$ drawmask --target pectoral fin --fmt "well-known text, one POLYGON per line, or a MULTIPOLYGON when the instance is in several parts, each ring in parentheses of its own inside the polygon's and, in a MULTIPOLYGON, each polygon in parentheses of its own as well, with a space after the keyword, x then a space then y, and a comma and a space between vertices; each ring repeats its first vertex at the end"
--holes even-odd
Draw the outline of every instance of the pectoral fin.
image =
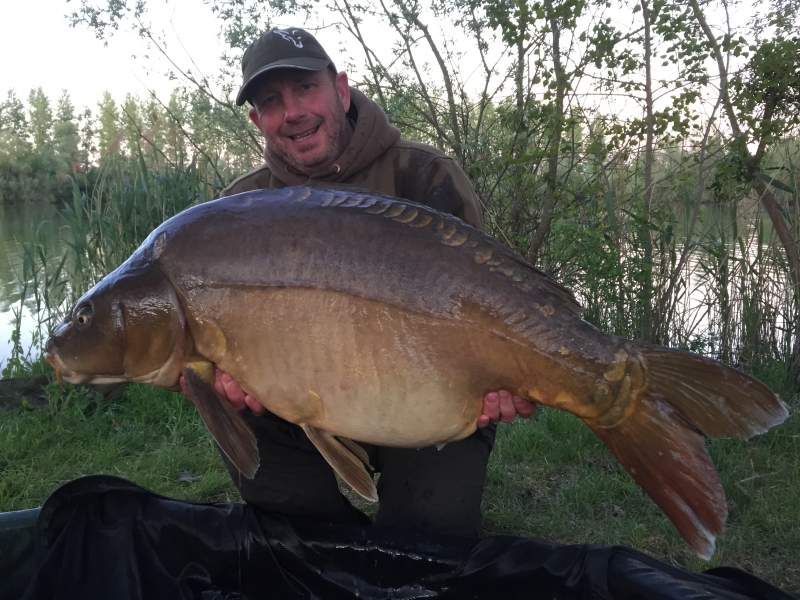
MULTIPOLYGON (((368 461, 364 462, 362 458, 367 458, 363 448, 357 447, 363 455, 358 457, 333 435, 310 425, 302 424, 303 429, 310 440, 336 472, 360 495, 366 499, 374 502, 378 501, 377 491, 372 478, 364 466, 368 461)), ((356 445, 350 440, 346 440, 351 444, 356 445)))
POLYGON ((259 467, 260 459, 255 436, 240 413, 228 402, 218 396, 213 386, 214 371, 211 363, 193 364, 184 368, 183 373, 190 399, 196 407, 204 423, 216 442, 228 458, 247 479, 253 479, 259 467))

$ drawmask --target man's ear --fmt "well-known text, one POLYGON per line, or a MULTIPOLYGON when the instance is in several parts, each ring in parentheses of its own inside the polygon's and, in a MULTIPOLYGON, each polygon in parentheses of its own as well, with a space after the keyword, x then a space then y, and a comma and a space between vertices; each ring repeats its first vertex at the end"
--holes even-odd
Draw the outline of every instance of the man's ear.
POLYGON ((343 71, 336 74, 335 85, 337 93, 339 96, 346 113, 350 107, 350 91, 348 79, 346 72, 343 71))
POLYGON ((254 107, 251 107, 248 113, 249 117, 256 127, 261 131, 261 126, 257 111, 254 107))

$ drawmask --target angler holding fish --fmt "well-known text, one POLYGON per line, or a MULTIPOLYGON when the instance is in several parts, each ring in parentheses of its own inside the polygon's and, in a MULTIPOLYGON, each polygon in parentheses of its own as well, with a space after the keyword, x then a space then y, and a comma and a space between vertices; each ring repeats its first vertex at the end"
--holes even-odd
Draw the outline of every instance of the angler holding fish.
MULTIPOLYGON (((251 103, 250 117, 266 139, 265 164, 230 184, 222 196, 260 189, 272 189, 307 183, 345 183, 418 202, 456 216, 480 229, 484 228, 478 199, 467 177, 454 160, 431 146, 401 139, 399 131, 389 123, 381 107, 348 84, 347 74, 338 71, 320 43, 304 29, 269 30, 251 45, 243 57, 243 83, 237 97, 237 104, 251 103)), ((382 473, 377 490, 381 503, 375 522, 378 527, 477 536, 480 525, 480 505, 489 454, 494 442, 494 424, 440 451, 430 448, 424 451, 368 446, 370 463, 382 473)), ((301 429, 267 413, 262 419, 244 413, 259 441, 261 466, 253 481, 241 480, 234 465, 226 461, 244 500, 272 510, 342 522, 365 519, 340 493, 327 463, 310 445, 301 429)), ((529 418, 535 405, 503 390, 488 393, 479 423, 482 428, 499 419, 513 420, 517 413, 529 418)), ((247 407, 261 416, 266 410, 254 397, 245 394, 229 375, 217 371, 216 389, 242 411, 247 407)))
POLYGON ((481 427, 497 416, 494 390, 501 390, 507 406, 529 415, 534 401, 575 414, 590 427, 701 557, 710 557, 727 515, 724 491, 704 446, 704 436, 750 438, 787 418, 787 407, 760 382, 715 360, 603 334, 580 318, 580 307, 570 292, 496 241, 455 216, 480 225, 473 190, 456 164, 433 149, 401 140, 377 107, 346 85, 346 77, 326 70, 331 61, 303 30, 284 30, 261 37, 244 56, 245 81, 238 101, 252 100, 251 117, 267 139, 266 165, 231 184, 228 197, 188 209, 157 228, 129 260, 82 297, 48 343, 48 359, 66 380, 80 384, 130 380, 176 389, 180 379, 223 452, 244 499, 274 510, 319 519, 357 522, 360 517, 339 492, 328 463, 363 497, 381 500, 376 526, 456 533, 475 533, 492 432, 481 427), (287 37, 293 47, 307 50, 301 57, 268 53, 269 62, 251 60, 287 37), (215 388, 236 403, 267 410, 263 416, 238 412, 215 388), (324 189, 345 182, 372 190, 324 189), (381 470, 377 491, 367 465, 381 470))

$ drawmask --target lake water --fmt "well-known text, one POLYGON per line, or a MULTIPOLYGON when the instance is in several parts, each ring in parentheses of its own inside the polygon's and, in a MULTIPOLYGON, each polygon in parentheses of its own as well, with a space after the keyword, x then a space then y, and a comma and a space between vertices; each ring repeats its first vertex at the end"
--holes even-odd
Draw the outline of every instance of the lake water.
MULTIPOLYGON (((40 224, 47 229, 48 251, 50 256, 59 257, 63 254, 62 221, 56 205, 47 203, 19 205, 0 205, 0 370, 4 366, 11 352, 11 335, 14 328, 14 315, 12 309, 19 307, 20 293, 19 277, 22 272, 22 263, 20 242, 25 241, 40 224)), ((22 343, 25 348, 29 348, 31 341, 31 329, 35 324, 28 307, 24 307, 22 323, 22 343)))

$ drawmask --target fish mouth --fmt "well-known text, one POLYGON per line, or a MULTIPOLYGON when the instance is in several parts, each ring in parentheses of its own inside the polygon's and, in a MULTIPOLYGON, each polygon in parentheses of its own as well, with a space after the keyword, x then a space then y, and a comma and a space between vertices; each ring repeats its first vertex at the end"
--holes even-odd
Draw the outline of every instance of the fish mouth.
POLYGON ((56 380, 58 381, 59 387, 63 390, 64 387, 63 382, 64 370, 62 366, 58 364, 52 350, 53 344, 52 337, 47 343, 46 352, 44 357, 46 361, 55 371, 56 380))
POLYGON ((56 379, 59 383, 59 387, 63 389, 64 385, 64 381, 74 384, 86 383, 92 380, 92 376, 77 373, 66 367, 52 350, 49 343, 45 356, 46 361, 50 366, 54 368, 56 379))

